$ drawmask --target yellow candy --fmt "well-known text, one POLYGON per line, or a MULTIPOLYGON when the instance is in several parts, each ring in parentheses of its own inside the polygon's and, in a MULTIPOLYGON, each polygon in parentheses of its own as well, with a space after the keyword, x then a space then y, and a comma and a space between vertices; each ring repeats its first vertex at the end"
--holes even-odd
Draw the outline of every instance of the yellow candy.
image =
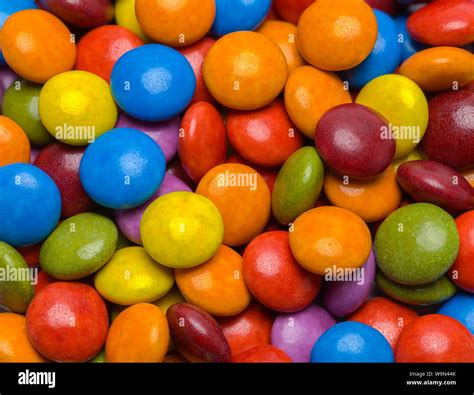
POLYGON ((185 303, 186 301, 184 297, 182 295, 177 287, 174 287, 164 296, 153 302, 153 304, 157 306, 166 314, 168 308, 177 303, 185 303))
POLYGON ((196 266, 205 262, 213 256, 222 242, 224 233, 224 227, 221 215, 217 207, 206 197, 189 192, 174 192, 165 195, 154 201, 146 210, 142 218, 140 228, 143 245, 149 254, 158 262, 166 266, 176 268, 187 268, 196 266))
POLYGON ((388 131, 380 131, 386 134, 388 139, 391 137, 396 139, 396 150, 395 159, 404 156, 411 152, 423 138, 427 127, 429 114, 427 101, 423 92, 412 80, 400 75, 388 74, 377 78, 368 83, 360 92, 355 102, 365 105, 377 111, 386 119, 389 124, 388 131))
POLYGON ((121 305, 130 305, 153 301, 168 293, 174 284, 174 278, 172 270, 157 263, 147 254, 144 248, 140 247, 129 247, 120 250, 115 253, 110 260, 95 276, 95 286, 98 292, 106 299, 114 303, 121 305))
POLYGON ((396 159, 392 162, 392 165, 395 171, 397 170, 399 166, 406 162, 425 159, 424 155, 416 148, 407 155, 404 156, 396 159))
POLYGON ((115 17, 117 25, 124 27, 130 30, 136 34, 145 42, 149 42, 150 40, 146 35, 140 25, 137 19, 135 11, 135 0, 117 0, 115 6, 115 17))
POLYGON ((42 88, 39 99, 39 109, 41 121, 49 132, 57 139, 67 144, 79 146, 86 145, 115 126, 118 114, 117 108, 111 93, 110 86, 101 78, 91 73, 83 71, 71 71, 57 75, 49 80, 42 88))

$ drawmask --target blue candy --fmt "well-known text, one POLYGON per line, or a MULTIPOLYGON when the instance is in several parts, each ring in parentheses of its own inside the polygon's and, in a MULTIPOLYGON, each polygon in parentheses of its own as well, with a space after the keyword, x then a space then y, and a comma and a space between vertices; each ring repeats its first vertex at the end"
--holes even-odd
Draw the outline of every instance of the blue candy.
POLYGON ((183 111, 189 104, 194 94, 196 86, 196 80, 194 72, 188 60, 176 50, 160 44, 149 44, 134 49, 126 53, 116 62, 111 75, 111 88, 115 100, 122 110, 133 117, 146 121, 161 121, 171 119, 183 111))
POLYGON ((402 49, 401 56, 401 62, 403 62, 410 57, 416 53, 430 47, 418 42, 411 38, 407 29, 407 20, 409 15, 400 15, 395 18, 395 22, 397 31, 399 46, 400 44, 402 49))
POLYGON ((214 36, 220 37, 233 32, 247 30, 255 30, 264 20, 270 10, 271 0, 216 0, 216 17, 213 25, 211 31, 214 36))
POLYGON ((438 314, 442 314, 453 318, 459 321, 468 328, 474 336, 474 295, 464 294, 458 294, 443 304, 441 308, 438 310, 438 314))
POLYGON ((17 163, 0 167, 0 240, 15 246, 24 246, 36 244, 46 239, 55 228, 60 217, 61 209, 61 198, 59 190, 53 180, 44 171, 30 164, 17 163))
POLYGON ((105 207, 116 209, 125 209, 135 207, 147 201, 158 189, 164 177, 166 162, 163 152, 157 143, 143 132, 129 128, 116 128, 102 135, 93 143, 88 146, 81 161, 80 170, 80 180, 87 194, 95 201, 105 207))
POLYGON ((372 362, 394 362, 394 357, 393 352, 388 342, 382 334, 375 329, 367 325, 361 323, 348 321, 337 324, 330 328, 320 336, 313 348, 311 354, 311 362, 330 362, 328 363, 361 362, 365 363, 372 362))
POLYGON ((349 82, 351 88, 360 89, 373 79, 383 75, 393 73, 400 64, 401 54, 401 47, 397 40, 398 40, 395 22, 389 15, 379 10, 374 10, 378 26, 378 36, 374 48, 368 57, 360 64, 354 68, 341 73, 341 77, 345 80, 349 82))

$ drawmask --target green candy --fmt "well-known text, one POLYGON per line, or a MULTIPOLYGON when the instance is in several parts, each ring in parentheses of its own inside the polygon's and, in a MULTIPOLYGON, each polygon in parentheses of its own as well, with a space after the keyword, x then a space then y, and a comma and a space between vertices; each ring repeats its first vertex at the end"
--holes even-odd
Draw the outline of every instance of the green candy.
POLYGON ((292 222, 300 215, 314 206, 321 192, 324 179, 324 166, 315 148, 311 147, 303 147, 292 154, 284 164, 279 173, 275 183, 272 195, 272 208, 274 215, 278 222, 286 225, 292 222))
POLYGON ((426 203, 416 203, 401 208, 392 213, 380 226, 375 237, 375 250, 378 266, 383 273, 392 280, 398 283, 408 285, 418 285, 431 283, 445 274, 452 265, 458 254, 460 241, 455 222, 449 214, 437 206, 426 203))
POLYGON ((447 276, 443 276, 432 283, 422 285, 412 286, 399 284, 389 279, 380 272, 378 272, 376 278, 376 282, 379 288, 386 294, 392 298, 401 302, 411 305, 429 305, 441 303, 452 297, 456 293, 457 288, 450 280, 447 276))
POLYGON ((0 304, 13 312, 22 314, 25 313, 30 302, 34 295, 34 285, 35 281, 33 269, 30 269, 20 253, 11 246, 1 241, 0 242, 0 304))
POLYGON ((8 117, 15 121, 24 131, 33 145, 43 146, 55 140, 43 125, 40 119, 38 105, 41 86, 25 80, 16 80, 6 91, 3 98, 2 109, 3 115, 8 117))
POLYGON ((62 280, 76 280, 87 276, 99 270, 112 256, 116 248, 118 237, 118 232, 116 226, 110 219, 95 213, 81 213, 62 222, 46 240, 43 245, 40 252, 40 265, 49 275, 62 280))

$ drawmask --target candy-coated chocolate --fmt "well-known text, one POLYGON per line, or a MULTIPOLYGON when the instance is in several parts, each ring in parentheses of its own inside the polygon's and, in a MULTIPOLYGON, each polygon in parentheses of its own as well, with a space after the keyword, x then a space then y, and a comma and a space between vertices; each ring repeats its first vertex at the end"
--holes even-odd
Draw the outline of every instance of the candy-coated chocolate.
POLYGON ((166 295, 161 297, 157 300, 152 303, 157 306, 166 314, 167 310, 173 305, 177 303, 185 303, 186 301, 185 299, 180 292, 178 288, 179 287, 174 286, 166 295))
POLYGON ((409 33, 407 27, 407 20, 409 16, 408 14, 402 14, 404 15, 399 15, 394 18, 396 24, 398 43, 401 47, 401 61, 404 61, 416 53, 424 49, 428 48, 428 46, 417 41, 412 38, 409 33))
POLYGON ((289 22, 296 25, 305 9, 309 7, 316 0, 274 0, 273 4, 275 12, 282 20, 289 22))
POLYGON ((0 166, 3 166, 16 163, 30 163, 30 155, 31 149, 27 134, 24 131, 15 121, 5 116, 0 115, 0 166))
POLYGON ((282 350, 272 345, 257 345, 242 352, 232 357, 232 362, 235 363, 288 363, 293 362, 291 358, 282 350))
POLYGON ((115 20, 118 25, 128 29, 136 34, 140 37, 143 42, 149 42, 150 40, 144 32, 137 19, 135 11, 135 0, 115 0, 115 20))
MULTIPOLYGON (((391 15, 395 14, 397 11, 397 4, 397 0, 364 0, 374 9, 376 9, 381 10, 391 15)), ((398 3, 401 3, 405 0, 400 0, 398 3)))
POLYGON ((437 313, 449 316, 459 321, 474 335, 474 296, 464 293, 462 294, 458 294, 442 305, 442 306, 437 313))
POLYGON ((463 289, 474 294, 474 209, 459 216, 455 220, 460 239, 459 252, 453 265, 451 266, 449 274, 454 283, 463 289))

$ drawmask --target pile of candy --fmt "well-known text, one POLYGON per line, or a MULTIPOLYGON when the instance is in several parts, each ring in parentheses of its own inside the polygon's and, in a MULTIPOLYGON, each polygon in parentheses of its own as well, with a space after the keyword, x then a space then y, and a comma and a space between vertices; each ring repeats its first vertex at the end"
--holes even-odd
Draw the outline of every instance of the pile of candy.
POLYGON ((0 361, 155 362, 474 362, 474 139, 474 0, 407 1, 403 0, 185 0, 0 0, 0 93, 3 98, 0 120, 0 305, 0 361))

